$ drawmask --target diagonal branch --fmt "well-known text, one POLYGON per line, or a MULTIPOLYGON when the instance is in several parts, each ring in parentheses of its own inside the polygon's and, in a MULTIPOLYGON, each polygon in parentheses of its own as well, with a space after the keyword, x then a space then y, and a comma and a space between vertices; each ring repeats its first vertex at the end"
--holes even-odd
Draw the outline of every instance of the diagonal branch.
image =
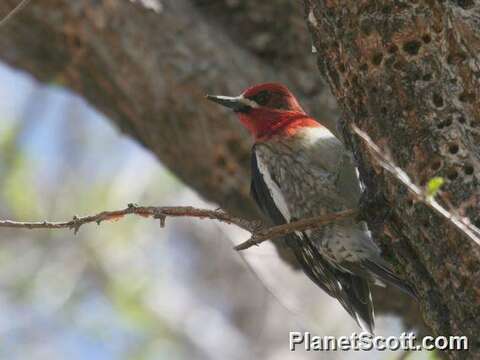
POLYGON ((9 13, 1 19, 0 20, 0 27, 4 25, 12 18, 30 2, 30 0, 21 0, 19 4, 14 7, 9 13))
POLYGON ((458 216, 447 210, 437 201, 432 196, 428 196, 426 192, 412 182, 410 178, 406 172, 394 164, 392 160, 374 143, 367 133, 361 130, 354 124, 351 125, 352 129, 365 143, 379 165, 391 174, 403 184, 407 187, 409 191, 413 194, 416 200, 425 204, 456 227, 459 230, 477 244, 480 245, 480 230, 470 222, 468 218, 458 216))
POLYGON ((235 247, 236 250, 244 250, 254 245, 257 245, 267 240, 283 236, 296 231, 302 232, 306 230, 319 228, 330 223, 357 216, 359 211, 352 209, 345 210, 321 216, 303 219, 290 223, 254 231, 250 239, 240 244, 235 247))
POLYGON ((0 227, 11 228, 38 229, 73 229, 75 234, 83 224, 93 223, 97 223, 99 226, 101 222, 106 221, 118 220, 127 215, 133 214, 145 217, 152 217, 160 220, 160 224, 163 228, 166 217, 189 217, 215 220, 229 224, 233 224, 251 233, 251 238, 235 247, 236 250, 244 250, 254 245, 257 245, 265 241, 297 231, 303 231, 320 227, 329 223, 357 215, 357 210, 348 210, 316 217, 301 220, 288 224, 271 227, 267 227, 259 221, 248 220, 233 216, 221 210, 214 210, 202 209, 191 207, 166 207, 138 206, 130 203, 126 208, 120 210, 108 211, 104 211, 97 214, 80 217, 74 216, 72 220, 61 222, 49 222, 45 221, 37 222, 23 222, 7 220, 0 220, 0 227))

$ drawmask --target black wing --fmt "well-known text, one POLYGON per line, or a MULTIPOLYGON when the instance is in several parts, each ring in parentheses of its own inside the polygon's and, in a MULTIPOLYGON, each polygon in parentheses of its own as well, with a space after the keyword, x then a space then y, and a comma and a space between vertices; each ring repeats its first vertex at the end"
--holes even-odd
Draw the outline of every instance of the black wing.
MULTIPOLYGON (((315 263, 314 259, 317 258, 318 251, 312 246, 308 246, 311 244, 304 233, 300 233, 296 232, 285 236, 286 243, 293 251, 297 260, 308 277, 326 292, 330 295, 334 296, 331 290, 331 284, 327 284, 329 278, 325 273, 323 262, 318 263, 318 266, 314 267, 310 264, 315 263)), ((280 211, 276 206, 271 193, 263 176, 259 169, 257 161, 256 147, 254 146, 252 150, 251 159, 251 195, 265 215, 267 215, 274 224, 278 225, 286 223, 286 220, 280 211)), ((273 182, 277 180, 272 177, 273 182)))
MULTIPOLYGON (((295 232, 286 236, 286 242, 291 249, 305 274, 318 286, 331 296, 337 298, 342 305, 346 310, 357 322, 362 328, 372 333, 374 325, 374 320, 373 307, 368 284, 365 280, 359 277, 339 270, 335 268, 326 260, 320 255, 317 249, 311 242, 308 236, 304 233, 295 232)), ((255 145, 252 150, 251 159, 251 195, 265 215, 269 217, 272 222, 277 225, 286 223, 286 220, 280 211, 276 206, 271 193, 259 169, 257 161, 257 150, 255 145)), ((273 175, 271 180, 276 181, 273 175)))
POLYGON ((270 191, 267 186, 259 169, 257 161, 256 146, 252 147, 251 162, 251 194, 257 204, 263 212, 263 213, 269 217, 272 222, 276 225, 280 225, 286 223, 286 220, 279 210, 276 206, 270 191))

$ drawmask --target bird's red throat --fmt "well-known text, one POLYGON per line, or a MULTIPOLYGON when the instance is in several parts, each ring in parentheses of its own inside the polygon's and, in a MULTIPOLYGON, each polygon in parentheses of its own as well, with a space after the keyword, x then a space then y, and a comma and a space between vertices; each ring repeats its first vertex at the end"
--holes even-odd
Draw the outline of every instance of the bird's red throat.
POLYGON ((304 128, 319 127, 323 126, 303 112, 278 110, 260 108, 256 108, 247 113, 240 113, 239 116, 242 123, 249 131, 252 134, 256 141, 264 141, 276 136, 280 136, 289 137, 294 135, 300 130, 304 128))

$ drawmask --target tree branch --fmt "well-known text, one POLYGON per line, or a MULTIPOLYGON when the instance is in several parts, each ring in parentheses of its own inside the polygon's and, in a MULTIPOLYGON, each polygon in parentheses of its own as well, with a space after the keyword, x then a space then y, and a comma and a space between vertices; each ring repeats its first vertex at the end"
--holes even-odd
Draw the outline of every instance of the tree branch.
POLYGON ((97 214, 80 217, 74 216, 72 220, 61 222, 49 222, 45 221, 37 222, 23 222, 8 220, 0 220, 0 227, 11 228, 38 229, 73 229, 75 234, 83 224, 93 223, 99 225, 104 221, 113 221, 118 220, 127 215, 137 215, 145 217, 152 217, 159 220, 162 228, 165 224, 166 217, 190 217, 204 219, 210 219, 229 224, 233 224, 251 233, 251 238, 234 248, 239 251, 247 249, 264 241, 278 237, 297 231, 304 231, 308 229, 314 229, 325 225, 329 223, 356 216, 358 211, 353 209, 345 210, 340 212, 304 219, 287 224, 270 227, 266 227, 262 222, 243 219, 229 214, 221 210, 215 210, 201 209, 188 206, 182 207, 166 207, 138 206, 130 203, 126 208, 120 210, 108 211, 104 211, 97 214))
POLYGON ((19 4, 14 7, 9 13, 1 19, 0 20, 0 27, 4 25, 11 19, 31 1, 29 0, 22 0, 19 4))
POLYGON ((410 178, 406 172, 397 166, 389 156, 376 145, 368 135, 368 134, 361 130, 354 124, 351 125, 353 131, 363 140, 371 152, 380 166, 391 174, 403 184, 407 187, 410 192, 414 195, 415 200, 425 204, 456 227, 460 231, 477 244, 480 245, 480 230, 470 222, 468 218, 459 216, 444 208, 433 196, 428 196, 426 192, 418 186, 412 182, 410 178))
POLYGON ((236 250, 243 250, 255 245, 257 245, 267 240, 286 235, 296 231, 303 231, 318 228, 330 223, 342 220, 342 219, 354 217, 358 215, 358 211, 353 209, 349 209, 343 211, 315 217, 303 219, 290 223, 276 226, 259 230, 260 231, 254 231, 250 239, 240 244, 235 247, 236 250))

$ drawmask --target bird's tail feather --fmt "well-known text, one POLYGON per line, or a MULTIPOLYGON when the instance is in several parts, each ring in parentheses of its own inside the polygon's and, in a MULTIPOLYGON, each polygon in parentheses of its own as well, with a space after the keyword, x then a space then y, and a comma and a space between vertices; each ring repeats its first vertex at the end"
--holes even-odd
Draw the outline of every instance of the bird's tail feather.
POLYGON ((412 286, 392 272, 388 267, 380 258, 376 261, 372 261, 367 259, 362 262, 363 266, 377 279, 382 282, 385 282, 396 287, 408 295, 415 299, 418 299, 417 293, 412 286))
POLYGON ((365 279, 349 273, 342 272, 337 274, 337 278, 341 285, 341 297, 337 297, 344 307, 356 321, 359 326, 365 331, 373 335, 375 326, 374 321, 374 309, 369 284, 365 279))
POLYGON ((374 330, 374 317, 373 304, 369 286, 367 281, 359 277, 340 270, 334 267, 320 255, 316 249, 305 236, 301 245, 296 241, 297 239, 291 237, 287 242, 292 249, 303 270, 312 281, 329 295, 337 299, 349 314, 355 319, 357 323, 363 330, 373 334, 374 330))

